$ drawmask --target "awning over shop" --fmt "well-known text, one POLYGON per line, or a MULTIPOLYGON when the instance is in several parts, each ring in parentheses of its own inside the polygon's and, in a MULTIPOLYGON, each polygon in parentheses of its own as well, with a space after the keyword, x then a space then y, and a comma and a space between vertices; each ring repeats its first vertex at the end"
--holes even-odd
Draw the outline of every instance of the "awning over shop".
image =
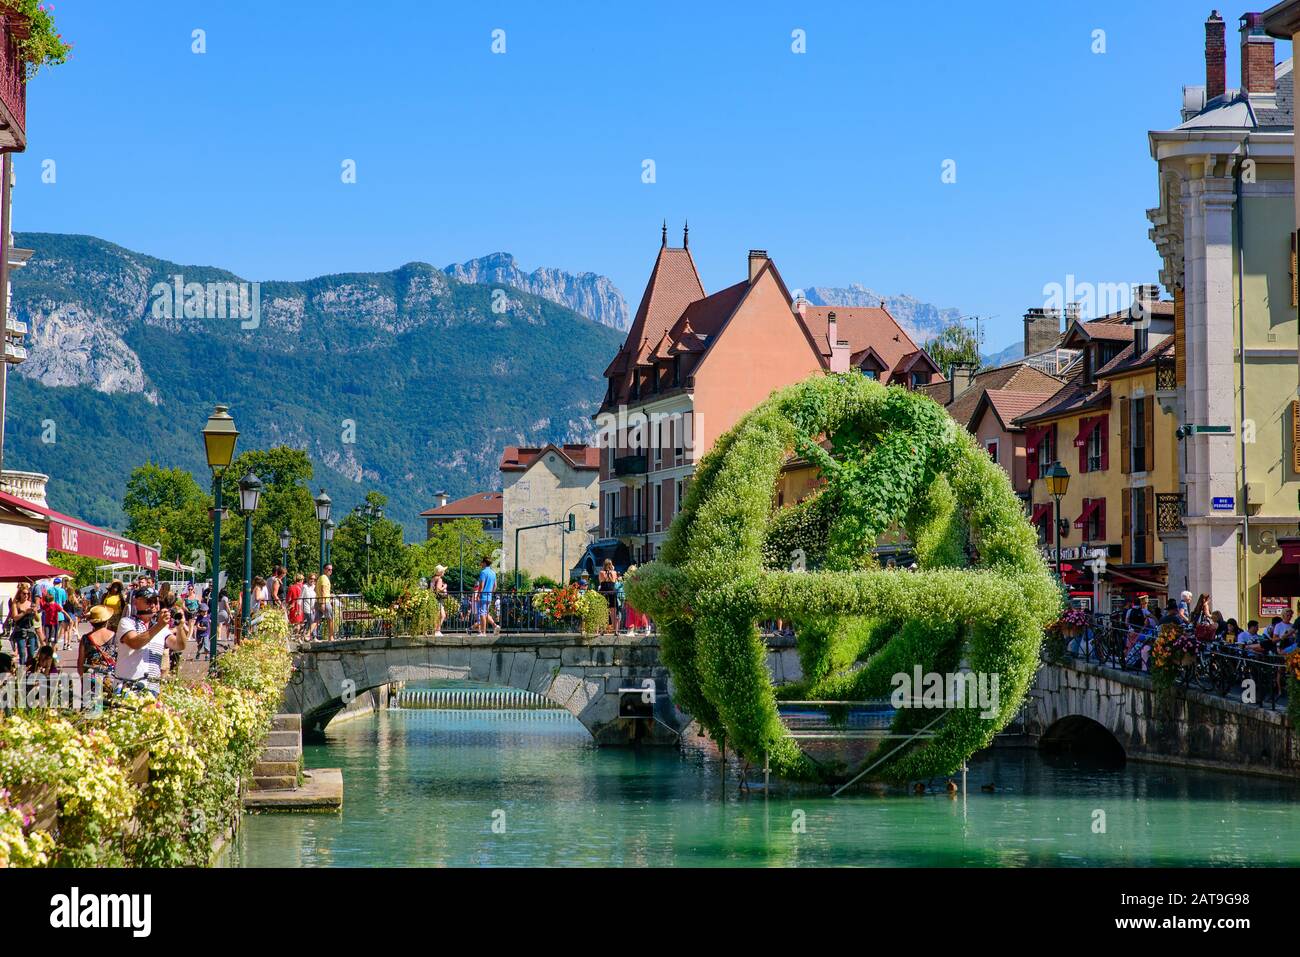
POLYGON ((35 581, 42 578, 70 575, 70 572, 6 550, 0 550, 0 582, 35 581))
POLYGON ((1127 566, 1111 564, 1107 566, 1106 577, 1121 588, 1125 592, 1162 592, 1166 590, 1168 573, 1166 564, 1127 566))
POLYGON ((102 560, 126 562, 153 570, 158 568, 158 555, 155 550, 106 530, 88 524, 78 519, 0 491, 0 504, 32 512, 48 521, 47 548, 102 560))
POLYGON ((1101 505, 1103 500, 1101 499, 1090 499, 1084 507, 1080 515, 1074 522, 1074 527, 1078 529, 1085 528, 1088 521, 1101 505))
POLYGON ((1277 543, 1281 546, 1282 552, 1281 562, 1292 564, 1300 564, 1300 539, 1279 539, 1277 543))
POLYGON ((1275 564, 1260 580, 1259 586, 1261 596, 1290 598, 1300 596, 1300 566, 1282 561, 1275 564))

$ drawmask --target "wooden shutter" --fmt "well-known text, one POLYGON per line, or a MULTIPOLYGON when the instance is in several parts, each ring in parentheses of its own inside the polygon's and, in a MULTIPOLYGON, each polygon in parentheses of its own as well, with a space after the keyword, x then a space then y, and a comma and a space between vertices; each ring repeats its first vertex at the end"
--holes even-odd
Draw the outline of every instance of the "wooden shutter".
MULTIPOLYGON (((1026 480, 1031 483, 1039 477, 1038 462, 1038 448, 1037 443, 1031 450, 1027 441, 1026 446, 1026 480)), ((1027 432, 1027 438, 1031 438, 1035 430, 1032 426, 1027 432)), ((1044 440, 1040 437, 1037 441, 1040 443, 1044 440)))
POLYGON ((1131 538, 1131 489, 1126 488, 1122 490, 1121 511, 1121 564, 1131 564, 1132 543, 1131 538))
POLYGON ((1290 237, 1290 268, 1291 290, 1291 307, 1300 306, 1300 275, 1297 268, 1297 233, 1293 231, 1290 237))
MULTIPOLYGON (((1084 473, 1088 471, 1087 465, 1088 461, 1088 449, 1089 439, 1084 439, 1078 450, 1079 456, 1079 472, 1084 473)), ((1079 419, 1079 431, 1081 435, 1086 431, 1089 421, 1088 417, 1079 419)))
POLYGON ((1101 422, 1098 427, 1101 432, 1101 452, 1100 471, 1106 471, 1109 467, 1109 416, 1108 414, 1101 417, 1101 422))
POLYGON ((1106 500, 1103 498, 1099 500, 1096 513, 1097 517, 1096 525, 1098 532, 1097 540, 1104 542, 1107 541, 1106 512, 1106 500))
POLYGON ((1155 494, 1153 488, 1148 488, 1144 491, 1145 513, 1145 523, 1143 540, 1144 544, 1143 553, 1140 560, 1147 562, 1155 562, 1154 544, 1155 540, 1155 494))
POLYGON ((1176 386, 1184 386, 1186 378, 1185 308, 1185 293, 1181 286, 1176 286, 1174 290, 1174 349, 1176 376, 1176 386))
POLYGON ((1131 472, 1130 410, 1128 397, 1123 397, 1120 401, 1120 432, 1121 454, 1121 471, 1126 474, 1131 472))
POLYGON ((1144 471, 1155 471, 1155 401, 1153 396, 1148 396, 1142 400, 1144 404, 1144 471))
POLYGON ((1292 471, 1300 474, 1300 400, 1293 400, 1291 404, 1292 408, 1292 471))

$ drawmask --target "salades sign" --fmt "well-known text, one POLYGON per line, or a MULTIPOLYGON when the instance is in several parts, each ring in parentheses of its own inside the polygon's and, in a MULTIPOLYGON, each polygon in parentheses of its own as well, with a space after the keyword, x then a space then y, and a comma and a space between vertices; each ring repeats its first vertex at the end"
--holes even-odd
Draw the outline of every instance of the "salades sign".
POLYGON ((158 569, 158 553, 154 550, 130 541, 104 533, 70 525, 50 519, 46 548, 111 562, 126 562, 153 570, 158 569))

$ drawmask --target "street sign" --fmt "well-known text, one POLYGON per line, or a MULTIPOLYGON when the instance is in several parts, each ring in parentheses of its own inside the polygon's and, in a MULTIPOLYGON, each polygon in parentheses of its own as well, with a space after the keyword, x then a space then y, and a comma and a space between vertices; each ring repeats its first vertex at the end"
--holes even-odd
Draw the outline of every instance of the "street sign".
POLYGON ((1212 509, 1216 511, 1231 511, 1235 509, 1235 501, 1233 496, 1217 496, 1212 498, 1212 509))

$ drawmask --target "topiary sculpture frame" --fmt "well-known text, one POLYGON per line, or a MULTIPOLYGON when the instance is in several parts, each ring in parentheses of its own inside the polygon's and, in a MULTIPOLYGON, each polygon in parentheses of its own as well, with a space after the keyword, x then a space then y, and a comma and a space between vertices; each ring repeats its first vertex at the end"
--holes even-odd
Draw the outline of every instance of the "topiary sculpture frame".
MULTIPOLYGON (((662 657, 673 674, 677 705, 751 761, 769 760, 776 774, 799 779, 821 779, 827 772, 804 755, 780 722, 758 622, 778 618, 794 621, 809 692, 834 701, 884 693, 890 676, 914 668, 954 670, 960 662, 1000 680, 996 715, 986 718, 971 709, 952 709, 935 736, 889 761, 883 773, 898 780, 952 773, 973 752, 988 745, 1018 709, 1036 671, 1043 628, 1059 615, 1061 597, 1005 472, 932 399, 849 373, 815 377, 782 390, 745 416, 702 460, 658 560, 642 567, 627 583, 630 600, 659 624, 662 657), (825 502, 830 523, 826 570, 805 572, 764 568, 763 553, 773 514, 773 491, 782 464, 792 448, 815 461, 828 480, 825 502), (896 523, 907 531, 917 551, 918 571, 876 568, 870 552, 880 534, 896 523), (816 441, 831 436, 838 454, 831 456, 816 441), (848 623, 876 622, 849 635, 848 623)), ((898 727, 916 727, 919 714, 900 710, 898 727)))

